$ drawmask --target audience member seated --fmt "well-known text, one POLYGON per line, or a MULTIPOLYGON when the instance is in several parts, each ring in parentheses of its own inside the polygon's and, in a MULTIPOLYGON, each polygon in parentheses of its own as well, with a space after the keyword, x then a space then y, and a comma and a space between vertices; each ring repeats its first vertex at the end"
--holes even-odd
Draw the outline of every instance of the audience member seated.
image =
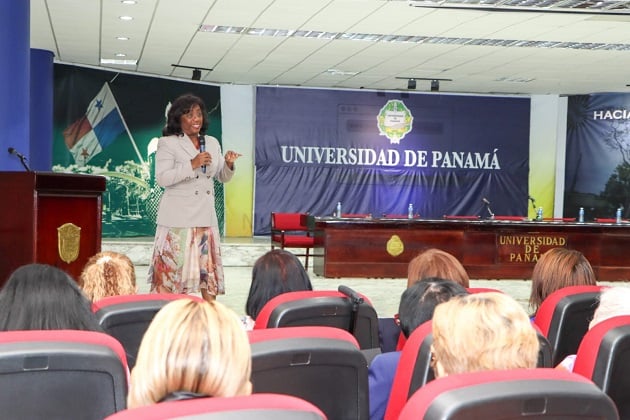
POLYGON ((25 265, 15 270, 10 276, 0 292, 0 331, 29 330, 46 330, 69 329, 73 330, 102 331, 94 314, 91 310, 91 303, 74 280, 65 272, 58 268, 49 265, 33 263, 25 265))
POLYGON ((137 292, 136 281, 135 268, 131 260, 125 255, 117 252, 107 251, 103 251, 93 256, 89 259, 84 267, 79 279, 79 283, 87 297, 93 302, 97 301, 103 298, 111 296, 135 294, 137 292))
POLYGON ((268 301, 277 296, 288 292, 313 290, 309 276, 299 259, 291 252, 279 249, 273 249, 257 259, 252 270, 252 279, 246 304, 246 312, 247 316, 243 321, 247 330, 252 330, 256 319, 261 310, 268 301))
POLYGON ((157 313, 143 337, 135 366, 131 373, 131 380, 128 398, 128 408, 145 406, 161 402, 206 397, 228 397, 251 394, 251 352, 248 338, 236 314, 219 302, 203 302, 187 299, 180 299, 168 303, 157 313))
MULTIPOLYGON (((412 285, 403 292, 399 306, 399 324, 402 332, 406 338, 419 326, 425 322, 431 320, 435 309, 438 304, 447 301, 453 297, 467 294, 466 288, 452 281, 436 278, 426 278, 412 285)), ((368 374, 369 388, 370 419, 382 419, 384 416, 397 367, 400 360, 401 351, 384 353, 376 356, 370 365, 368 374)))
POLYGON ((518 302, 504 293, 489 292, 457 297, 437 306, 432 320, 433 336, 433 365, 436 378, 458 373, 521 368, 535 368, 538 360, 539 343, 536 332, 526 312, 518 302))
POLYGON ((425 278, 433 277, 452 280, 460 284, 465 288, 469 287, 469 277, 464 267, 455 256, 439 249, 433 248, 429 248, 411 260, 408 266, 408 282, 407 287, 425 278))
POLYGON ((529 302, 529 306, 532 317, 535 317, 540 305, 552 292, 568 286, 589 285, 596 285, 596 277, 590 263, 580 251, 564 248, 552 248, 543 254, 537 262, 533 270, 531 282, 531 292, 529 302))
MULTIPOLYGON (((593 318, 589 324, 589 329, 606 320, 618 316, 625 316, 630 315, 630 288, 626 287, 611 287, 603 290, 599 298, 599 303, 593 315, 593 318)), ((557 368, 573 371, 576 358, 575 354, 568 356, 558 364, 557 368)))

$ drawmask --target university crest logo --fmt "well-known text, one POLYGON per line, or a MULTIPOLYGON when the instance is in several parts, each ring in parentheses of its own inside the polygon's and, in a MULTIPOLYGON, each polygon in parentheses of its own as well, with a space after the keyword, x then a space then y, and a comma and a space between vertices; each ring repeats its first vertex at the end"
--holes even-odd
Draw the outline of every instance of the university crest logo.
POLYGON ((380 135, 384 135, 389 139, 391 144, 399 144, 406 134, 410 132, 412 127, 413 117, 410 111, 401 100, 389 100, 381 109, 377 117, 378 126, 380 135))

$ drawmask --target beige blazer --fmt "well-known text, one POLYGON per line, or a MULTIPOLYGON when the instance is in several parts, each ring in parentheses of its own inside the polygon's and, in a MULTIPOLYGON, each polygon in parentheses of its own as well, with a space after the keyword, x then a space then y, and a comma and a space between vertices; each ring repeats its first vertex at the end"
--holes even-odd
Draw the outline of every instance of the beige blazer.
POLYGON ((155 174, 157 183, 165 189, 159 205, 157 220, 158 225, 169 227, 219 227, 215 209, 214 190, 214 177, 221 182, 226 182, 230 180, 235 172, 226 165, 219 143, 215 137, 205 135, 206 151, 210 153, 212 161, 204 174, 201 168, 192 169, 191 160, 199 153, 187 135, 180 136, 172 135, 159 139, 156 155, 155 174))

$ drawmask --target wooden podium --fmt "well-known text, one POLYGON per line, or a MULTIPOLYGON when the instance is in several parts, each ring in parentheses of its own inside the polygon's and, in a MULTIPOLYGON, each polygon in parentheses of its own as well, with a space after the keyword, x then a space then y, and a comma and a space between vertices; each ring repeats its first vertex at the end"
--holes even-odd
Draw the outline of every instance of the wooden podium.
POLYGON ((102 194, 106 186, 106 179, 102 176, 45 172, 0 172, 0 192, 4 198, 0 206, 0 285, 4 284, 10 275, 16 268, 29 263, 40 263, 52 265, 62 269, 77 279, 84 265, 91 256, 99 252, 101 248, 102 216, 102 194))

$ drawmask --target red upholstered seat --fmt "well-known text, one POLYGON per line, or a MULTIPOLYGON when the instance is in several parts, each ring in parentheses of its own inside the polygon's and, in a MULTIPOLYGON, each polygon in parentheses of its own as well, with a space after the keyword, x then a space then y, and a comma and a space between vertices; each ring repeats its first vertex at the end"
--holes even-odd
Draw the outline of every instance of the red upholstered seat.
POLYGON ((614 218, 596 218, 593 220, 597 223, 616 223, 616 219, 614 218))
POLYGON ((387 408, 385 414, 385 420, 396 420, 410 396, 418 389, 423 386, 428 382, 434 379, 434 375, 432 369, 430 368, 432 336, 432 322, 428 321, 416 328, 408 338, 402 349, 402 353, 394 378, 387 408))
POLYGON ((105 420, 152 420, 212 418, 216 420, 241 418, 245 419, 260 420, 274 418, 289 418, 299 420, 326 420, 324 413, 314 405, 302 399, 288 395, 262 393, 252 395, 221 398, 203 398, 166 402, 122 411, 110 416, 105 420))
POLYGON ((296 256, 305 256, 305 261, 304 267, 308 270, 308 261, 310 253, 310 249, 314 247, 315 243, 315 239, 308 225, 308 213, 289 213, 271 212, 271 249, 278 247, 282 249, 289 248, 304 248, 305 252, 301 254, 295 253, 296 256))
POLYGON ((307 291, 289 292, 276 296, 264 305, 255 321, 254 329, 273 328, 291 326, 332 326, 351 332, 356 338, 362 349, 379 348, 378 325, 378 317, 369 299, 362 294, 358 294, 364 301, 355 307, 351 299, 346 295, 338 291, 330 290, 307 291))
POLYGON ((344 218, 370 218, 372 217, 371 214, 361 213, 342 213, 341 217, 344 218))
POLYGON ((292 395, 306 400, 316 405, 331 419, 367 419, 369 415, 367 362, 363 353, 358 347, 357 342, 351 334, 338 328, 305 326, 255 330, 249 332, 252 354, 252 381, 254 393, 278 393, 292 395))
POLYGON ((576 218, 572 217, 567 217, 565 218, 543 218, 543 221, 564 222, 575 222, 576 218))
POLYGON ((569 354, 575 354, 583 337, 588 329, 588 325, 598 304, 598 300, 602 286, 569 286, 551 293, 541 304, 535 317, 534 322, 541 332, 549 341, 553 350, 553 365, 556 365, 569 354))
POLYGON ((573 371, 591 380, 601 389, 611 397, 616 404, 622 419, 630 418, 630 316, 619 316, 600 322, 588 331, 582 340, 578 349, 573 371))
POLYGON ((538 368, 532 369, 497 370, 450 375, 430 382, 414 393, 404 407, 400 415, 399 420, 423 420, 446 419, 457 420, 502 418, 507 419, 586 419, 615 420, 619 418, 614 402, 592 382, 579 375, 557 369, 538 368))
POLYGON ((27 331, 0 331, 0 404, 3 418, 28 419, 100 419, 126 408, 126 401, 129 371, 124 351, 120 343, 112 337, 101 332, 72 330, 31 330, 27 331))

